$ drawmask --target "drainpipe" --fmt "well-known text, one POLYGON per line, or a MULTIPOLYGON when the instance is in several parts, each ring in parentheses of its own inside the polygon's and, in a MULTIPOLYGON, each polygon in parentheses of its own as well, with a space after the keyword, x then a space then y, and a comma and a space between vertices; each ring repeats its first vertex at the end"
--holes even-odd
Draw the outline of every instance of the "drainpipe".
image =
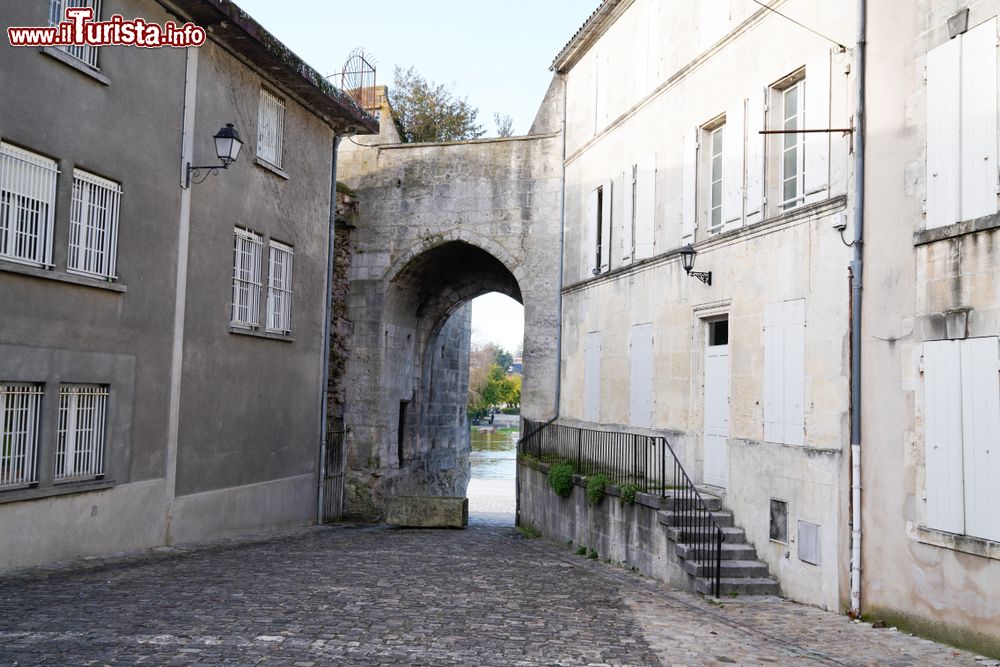
POLYGON ((329 364, 332 304, 332 294, 334 266, 337 184, 337 152, 342 137, 335 133, 334 137, 331 162, 331 192, 329 220, 328 251, 325 298, 325 315, 323 325, 323 337, 321 369, 322 388, 320 392, 320 429, 321 433, 320 456, 317 476, 318 480, 317 524, 323 523, 323 517, 328 439, 329 364))
POLYGON ((852 529, 851 554, 851 615, 856 617, 860 614, 862 522, 861 501, 861 437, 861 365, 862 286, 865 186, 864 155, 865 145, 866 5, 866 0, 858 0, 858 22, 855 133, 855 179, 853 260, 850 267, 851 283, 851 429, 852 529))

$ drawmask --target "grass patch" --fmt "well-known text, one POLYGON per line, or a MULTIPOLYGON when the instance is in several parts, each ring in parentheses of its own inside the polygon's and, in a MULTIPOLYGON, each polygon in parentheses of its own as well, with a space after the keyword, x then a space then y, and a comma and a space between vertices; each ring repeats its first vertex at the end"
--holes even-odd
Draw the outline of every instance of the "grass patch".
POLYGON ((636 483, 627 483, 619 486, 619 500, 622 505, 634 505, 635 501, 636 495, 640 488, 636 483))
POLYGON ((524 538, 529 539, 536 539, 542 536, 542 532, 535 527, 529 524, 523 524, 525 525, 518 526, 517 529, 524 538))
POLYGON ((587 559, 596 560, 599 558, 598 553, 595 549, 589 549, 587 556, 589 558, 587 559))

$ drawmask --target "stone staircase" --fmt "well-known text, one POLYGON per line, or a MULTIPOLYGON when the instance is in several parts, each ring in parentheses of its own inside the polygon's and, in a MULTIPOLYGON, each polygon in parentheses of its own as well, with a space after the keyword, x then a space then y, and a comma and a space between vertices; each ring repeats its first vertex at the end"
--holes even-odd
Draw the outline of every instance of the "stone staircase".
MULTIPOLYGON (((767 564, 757 559, 756 549, 746 541, 744 530, 735 526, 732 513, 723 509, 720 498, 701 493, 714 521, 723 532, 724 538, 721 549, 720 596, 737 595, 776 595, 779 591, 778 581, 770 576, 767 564)), ((712 539, 714 532, 703 529, 687 529, 680 527, 678 511, 681 501, 670 497, 661 499, 657 516, 659 523, 665 526, 667 537, 674 543, 677 556, 683 560, 683 567, 695 580, 695 590, 700 593, 711 595, 713 591, 715 560, 701 561, 693 559, 699 546, 704 545, 712 539)))

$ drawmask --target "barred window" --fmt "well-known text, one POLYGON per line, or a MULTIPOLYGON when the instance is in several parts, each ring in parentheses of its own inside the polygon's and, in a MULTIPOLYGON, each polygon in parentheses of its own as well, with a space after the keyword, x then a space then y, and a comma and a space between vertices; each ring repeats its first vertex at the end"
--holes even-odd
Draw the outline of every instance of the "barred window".
POLYGON ((293 253, 292 247, 272 240, 269 246, 269 264, 266 327, 268 331, 280 333, 291 333, 292 279, 293 253))
POLYGON ((282 166, 282 147, 284 103, 280 98, 261 88, 260 95, 257 146, 257 156, 263 160, 279 168, 282 166))
MULTIPOLYGON (((100 20, 101 0, 50 0, 49 25, 56 26, 65 19, 65 12, 67 8, 88 7, 94 9, 93 20, 100 20)), ((98 47, 89 45, 68 45, 56 47, 77 59, 92 68, 98 69, 98 47)))
POLYGON ((101 476, 104 472, 104 458, 106 434, 106 419, 108 387, 101 385, 61 385, 60 392, 58 435, 55 462, 54 480, 58 481, 101 476))
POLYGON ((106 278, 115 278, 118 222, 121 187, 112 181, 78 170, 74 170, 73 196, 70 220, 70 237, 67 269, 106 278))
POLYGON ((37 482, 37 460, 40 426, 41 406, 43 390, 41 385, 22 383, 2 383, 0 387, 0 488, 24 486, 37 482))
POLYGON ((233 286, 231 323, 235 326, 254 328, 259 326, 262 248, 263 244, 261 236, 249 230, 235 228, 233 286))
POLYGON ((5 143, 0 143, 0 257, 21 261, 41 266, 51 266, 53 218, 58 170, 56 162, 50 159, 5 143))

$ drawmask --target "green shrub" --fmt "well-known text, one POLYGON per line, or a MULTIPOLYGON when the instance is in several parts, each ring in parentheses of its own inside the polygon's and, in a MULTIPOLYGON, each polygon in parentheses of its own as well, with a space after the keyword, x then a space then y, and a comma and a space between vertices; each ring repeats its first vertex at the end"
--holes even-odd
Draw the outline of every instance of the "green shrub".
POLYGON ((542 536, 542 532, 535 527, 529 524, 524 524, 516 528, 525 539, 536 539, 542 536))
POLYGON ((583 556, 587 554, 587 549, 585 546, 581 546, 576 549, 575 554, 581 556, 583 556))
POLYGON ((622 505, 628 504, 629 505, 633 505, 635 501, 636 495, 640 488, 637 484, 631 483, 623 484, 619 489, 619 500, 622 505))
POLYGON ((598 555, 597 551, 594 549, 590 549, 588 553, 588 559, 597 560, 599 556, 598 555))
POLYGON ((569 461, 563 460, 550 466, 548 473, 548 478, 549 484, 558 496, 566 498, 571 495, 573 487, 573 480, 574 470, 573 466, 569 461))
POLYGON ((602 474, 597 474, 587 478, 587 495, 589 502, 593 505, 598 505, 605 496, 604 488, 610 484, 609 478, 602 474))

